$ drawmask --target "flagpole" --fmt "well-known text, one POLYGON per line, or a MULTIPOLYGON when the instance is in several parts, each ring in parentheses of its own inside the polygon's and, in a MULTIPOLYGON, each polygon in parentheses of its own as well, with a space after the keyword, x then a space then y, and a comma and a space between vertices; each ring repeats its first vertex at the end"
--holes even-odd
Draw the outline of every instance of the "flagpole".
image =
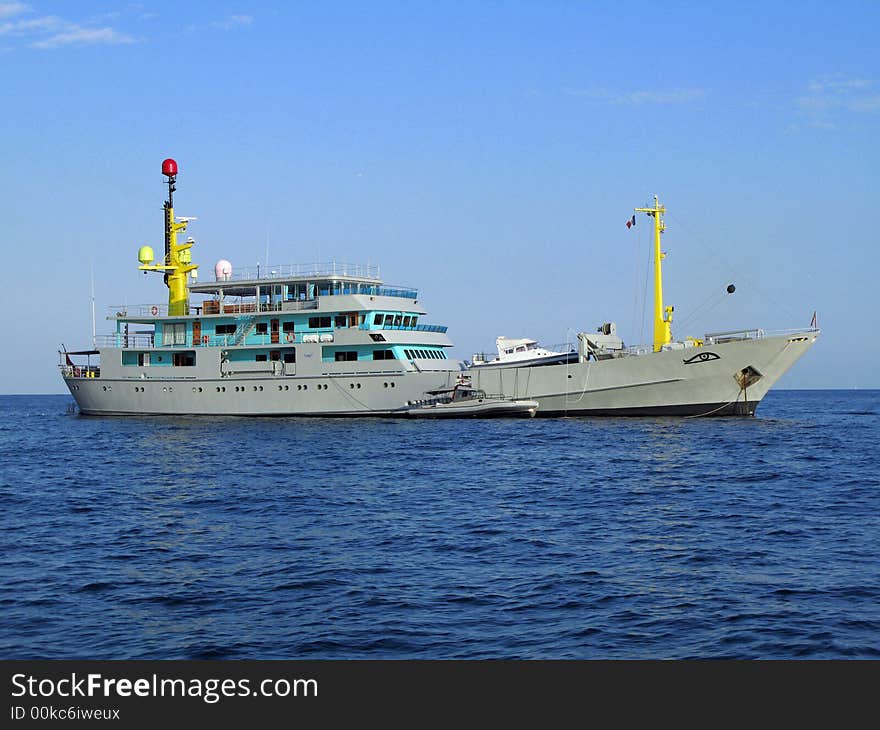
POLYGON ((93 349, 96 348, 96 326, 95 303, 94 267, 93 264, 93 259, 90 262, 91 297, 91 312, 92 334, 92 345, 93 349))

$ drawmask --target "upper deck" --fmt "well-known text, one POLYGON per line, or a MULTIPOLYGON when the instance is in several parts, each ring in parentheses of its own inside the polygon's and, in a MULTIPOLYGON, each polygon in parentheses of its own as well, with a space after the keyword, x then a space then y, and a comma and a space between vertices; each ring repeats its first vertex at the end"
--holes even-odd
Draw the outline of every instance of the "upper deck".
POLYGON ((403 286, 385 286, 380 276, 380 267, 376 265, 365 265, 335 262, 321 263, 247 267, 238 269, 223 277, 215 277, 214 281, 189 283, 190 293, 218 296, 245 296, 280 295, 289 300, 302 300, 317 296, 357 294, 392 296, 416 300, 419 294, 415 288, 403 286))
MULTIPOLYGON (((216 316, 248 313, 312 311, 318 312, 344 309, 359 311, 394 308, 420 314, 426 313, 418 304, 418 292, 414 287, 386 285, 379 277, 379 266, 330 262, 279 266, 242 268, 226 276, 209 281, 188 283, 188 291, 194 295, 204 295, 204 299, 189 302, 187 314, 172 315, 176 318, 216 316)), ((170 316, 166 303, 145 304, 111 307, 109 319, 146 322, 170 316)))

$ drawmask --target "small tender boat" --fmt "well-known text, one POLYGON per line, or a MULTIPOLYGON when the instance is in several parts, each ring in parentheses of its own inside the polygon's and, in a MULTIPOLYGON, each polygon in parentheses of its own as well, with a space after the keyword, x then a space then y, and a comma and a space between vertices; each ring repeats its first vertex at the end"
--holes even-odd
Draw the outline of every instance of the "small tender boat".
POLYGON ((525 338, 515 339, 500 336, 496 339, 497 357, 488 360, 484 353, 475 353, 472 358, 472 367, 526 367, 574 362, 578 362, 578 354, 575 350, 563 351, 548 350, 539 346, 536 340, 525 338))
POLYGON ((512 399, 501 396, 487 395, 483 390, 472 388, 468 379, 462 379, 452 387, 427 391, 428 398, 412 402, 403 410, 408 416, 433 418, 454 417, 460 418, 467 417, 513 417, 518 416, 533 417, 539 406, 537 401, 512 399))

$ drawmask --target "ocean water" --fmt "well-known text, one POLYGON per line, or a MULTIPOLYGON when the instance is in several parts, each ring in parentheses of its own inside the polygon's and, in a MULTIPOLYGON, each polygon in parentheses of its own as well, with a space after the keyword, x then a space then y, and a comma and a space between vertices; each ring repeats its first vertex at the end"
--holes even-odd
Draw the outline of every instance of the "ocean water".
POLYGON ((754 419, 555 419, 419 422, 385 419, 94 418, 68 414, 67 396, 0 397, 0 658, 526 658, 879 658, 880 647, 880 391, 776 391, 767 396, 754 419))

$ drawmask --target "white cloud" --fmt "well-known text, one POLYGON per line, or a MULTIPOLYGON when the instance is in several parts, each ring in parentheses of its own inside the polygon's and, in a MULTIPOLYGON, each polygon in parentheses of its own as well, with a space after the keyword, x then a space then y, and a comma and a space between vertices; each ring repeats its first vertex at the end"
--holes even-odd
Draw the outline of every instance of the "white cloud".
POLYGON ((127 44, 135 42, 133 38, 110 27, 98 28, 90 28, 74 26, 67 30, 31 44, 31 47, 41 49, 53 49, 61 46, 74 45, 119 44, 127 44))
POLYGON ((23 3, 17 2, 0 2, 0 37, 22 38, 29 47, 42 50, 58 48, 64 46, 77 46, 103 44, 111 44, 116 45, 133 43, 135 39, 126 33, 108 25, 99 25, 98 22, 105 22, 111 17, 116 17, 116 13, 105 14, 102 19, 97 17, 80 22, 74 22, 52 15, 17 17, 25 13, 31 13, 31 8, 23 3))
POLYGON ((795 99, 796 109, 812 126, 827 129, 837 129, 837 121, 840 116, 848 112, 855 113, 871 113, 880 111, 880 84, 875 80, 856 77, 848 77, 842 74, 827 74, 810 81, 807 87, 807 93, 795 99))
POLYGON ((215 21, 210 24, 212 28, 227 30, 243 27, 251 25, 253 21, 253 17, 249 15, 230 15, 226 20, 215 21))
POLYGON ((614 103, 631 105, 652 104, 679 104, 703 99, 706 94, 704 90, 695 88, 681 88, 665 91, 641 90, 619 95, 613 99, 614 103))
POLYGON ((22 20, 0 24, 0 35, 27 35, 40 32, 49 32, 56 31, 66 25, 61 19, 55 16, 45 16, 26 20, 22 20))
POLYGON ((14 16, 22 13, 28 11, 28 6, 23 3, 17 2, 0 2, 0 19, 14 16))
POLYGON ((667 105, 687 103, 704 99, 707 91, 697 88, 678 88, 666 90, 639 90, 627 92, 611 92, 605 89, 594 88, 592 89, 565 89, 564 93, 569 96, 591 98, 606 101, 613 104, 637 106, 647 104, 667 105))

